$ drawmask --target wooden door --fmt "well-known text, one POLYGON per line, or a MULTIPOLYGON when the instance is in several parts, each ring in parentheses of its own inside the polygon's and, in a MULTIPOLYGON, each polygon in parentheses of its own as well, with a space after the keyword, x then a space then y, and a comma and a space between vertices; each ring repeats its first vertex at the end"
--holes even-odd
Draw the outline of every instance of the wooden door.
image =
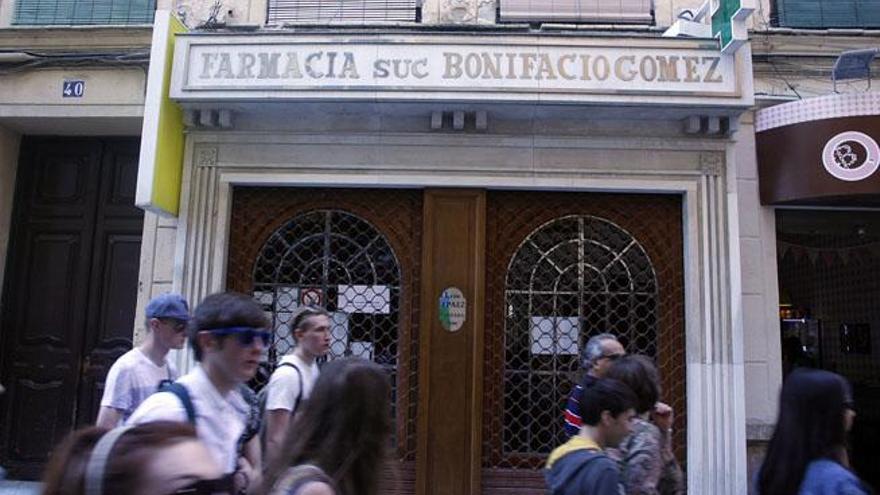
POLYGON ((138 140, 129 139, 104 140, 102 159, 101 179, 92 245, 92 263, 90 271, 88 304, 86 310, 86 332, 83 350, 82 384, 79 388, 77 415, 77 425, 92 424, 96 418, 104 387, 104 381, 111 365, 122 354, 132 347, 132 324, 142 324, 143 315, 135 315, 140 259, 140 251, 143 226, 143 211, 134 206, 139 154, 138 140))
POLYGON ((419 341, 422 215, 422 195, 420 191, 401 190, 275 188, 236 188, 234 192, 226 284, 230 289, 253 295, 273 317, 273 341, 266 355, 267 365, 253 384, 258 388, 264 385, 280 357, 292 350, 293 341, 289 324, 296 308, 303 304, 319 304, 333 313, 331 349, 327 359, 356 354, 379 363, 388 371, 392 384, 392 403, 395 427, 393 438, 393 467, 384 473, 383 494, 413 494, 415 484, 416 424, 418 403, 419 341))
POLYGON ((664 399, 674 407, 677 419, 674 443, 679 460, 683 462, 686 414, 685 399, 683 251, 681 198, 677 196, 495 191, 487 193, 487 252, 482 452, 482 494, 543 494, 545 490, 541 469, 552 449, 565 441, 562 411, 572 387, 581 376, 579 356, 590 336, 605 332, 616 334, 629 352, 645 354, 655 359, 661 372, 664 399))
POLYGON ((2 398, 2 461, 12 476, 31 478, 38 476, 49 450, 73 428, 93 421, 103 376, 112 360, 131 346, 130 338, 135 308, 142 214, 132 206, 137 164, 137 139, 26 138, 22 144, 2 314, 2 371, 7 392, 2 398), (105 351, 103 360, 89 359, 97 347, 105 351))
POLYGON ((420 382, 418 485, 416 492, 420 495, 479 494, 480 423, 482 376, 484 275, 485 245, 485 192, 481 190, 430 189, 425 191, 423 253, 421 369, 420 382))
MULTIPOLYGON (((350 253, 374 252, 373 258, 395 260, 392 265, 380 263, 373 273, 398 272, 400 277, 388 279, 394 314, 374 325, 392 324, 395 346, 375 344, 373 358, 381 356, 380 348, 394 349, 395 358, 381 357, 395 380, 395 444, 399 470, 396 482, 388 484, 382 493, 456 495, 545 493, 540 469, 550 450, 563 440, 562 409, 573 382, 578 378, 577 355, 591 333, 617 332, 630 350, 658 358, 667 395, 678 413, 677 445, 684 441, 684 352, 681 199, 674 196, 577 194, 443 189, 411 190, 237 188, 234 193, 228 275, 229 288, 252 294, 274 315, 276 340, 267 359, 273 363, 289 349, 289 314, 306 294, 340 313, 340 283, 378 284, 375 274, 358 283, 349 278, 359 270, 350 253), (518 270, 534 270, 538 279, 555 281, 561 266, 543 262, 534 245, 567 246, 568 265, 583 268, 604 261, 609 267, 608 283, 629 285, 611 290, 597 290, 582 272, 573 273, 554 289, 519 287, 518 270), (542 330, 547 318, 565 319, 583 331, 553 352, 529 346, 534 329, 542 330), (452 329, 441 316, 441 294, 454 287, 466 304, 462 326, 452 329), (532 391, 523 395, 523 385, 534 380, 532 391)), ((358 315, 349 315, 339 338, 354 339, 358 315)))

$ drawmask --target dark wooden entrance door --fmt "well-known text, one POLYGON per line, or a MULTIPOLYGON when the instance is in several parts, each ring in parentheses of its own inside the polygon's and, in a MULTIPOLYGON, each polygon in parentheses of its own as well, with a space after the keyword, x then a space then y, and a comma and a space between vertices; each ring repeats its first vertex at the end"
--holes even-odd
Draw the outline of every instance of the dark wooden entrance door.
MULTIPOLYGON (((386 365, 395 381, 397 483, 388 484, 381 492, 411 495, 544 494, 541 467, 552 448, 564 441, 562 413, 565 400, 579 374, 578 356, 589 336, 614 331, 629 350, 657 358, 668 399, 678 412, 676 446, 685 445, 682 199, 676 196, 433 189, 413 190, 236 188, 233 199, 227 279, 227 287, 254 295, 274 315, 275 337, 270 360, 288 351, 290 315, 307 289, 333 312, 344 312, 343 294, 356 286, 374 310, 357 309, 335 324, 334 338, 367 342, 374 351, 368 356, 386 365), (386 319, 375 319, 382 305, 380 284, 388 284, 391 308, 386 319), (453 298, 465 317, 454 325, 450 317, 453 298), (389 282, 376 282, 377 274, 397 273, 389 282)), ((339 340, 340 353, 356 350, 339 340)))
POLYGON ((138 155, 138 138, 26 138, 22 144, 0 328, 2 343, 2 377, 8 392, 0 398, 2 463, 14 477, 31 478, 38 476, 51 448, 73 428, 94 422, 107 370, 115 358, 130 347, 136 300, 143 215, 134 205, 138 155))
POLYGON ((663 398, 677 411, 674 444, 679 460, 684 461, 686 432, 682 202, 679 196, 509 191, 489 191, 486 201, 486 287, 481 478, 483 495, 536 495, 546 493, 541 469, 553 448, 567 440, 563 427, 562 411, 572 387, 582 375, 579 357, 589 337, 606 332, 614 333, 629 352, 643 354, 655 359, 662 378, 663 398))

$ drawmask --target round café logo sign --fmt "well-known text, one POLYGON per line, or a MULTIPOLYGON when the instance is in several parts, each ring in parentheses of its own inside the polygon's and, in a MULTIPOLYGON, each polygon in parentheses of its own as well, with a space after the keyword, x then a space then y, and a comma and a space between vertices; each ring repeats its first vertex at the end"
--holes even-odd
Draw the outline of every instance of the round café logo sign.
POLYGON ((849 131, 838 134, 828 141, 823 150, 822 158, 825 169, 836 178, 846 181, 859 181, 869 177, 880 167, 880 147, 874 139, 864 133, 853 131, 849 131))

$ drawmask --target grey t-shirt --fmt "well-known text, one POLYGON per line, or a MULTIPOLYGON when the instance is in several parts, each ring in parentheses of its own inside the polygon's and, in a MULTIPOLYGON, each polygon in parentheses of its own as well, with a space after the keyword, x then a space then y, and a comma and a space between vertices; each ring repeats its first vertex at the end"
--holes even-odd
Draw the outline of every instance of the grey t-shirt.
POLYGON ((176 380, 178 376, 177 369, 166 359, 164 366, 158 366, 152 361, 138 348, 134 348, 121 356, 111 367, 106 378, 104 392, 101 402, 101 407, 111 407, 122 412, 123 423, 127 420, 138 406, 148 397, 157 391, 159 385, 162 380, 176 380))

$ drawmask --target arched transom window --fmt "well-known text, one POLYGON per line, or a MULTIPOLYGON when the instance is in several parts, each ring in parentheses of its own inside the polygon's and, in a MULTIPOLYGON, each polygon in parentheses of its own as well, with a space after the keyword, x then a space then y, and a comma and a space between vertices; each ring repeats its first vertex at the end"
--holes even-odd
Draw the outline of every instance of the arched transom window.
POLYGON ((315 305, 325 307, 333 315, 331 348, 327 360, 350 355, 367 358, 385 366, 395 386, 398 361, 398 335, 400 288, 400 271, 398 261, 386 238, 374 227, 363 219, 344 211, 324 209, 299 214, 274 232, 263 245, 254 265, 254 295, 271 316, 274 327, 274 335, 268 358, 271 367, 295 345, 291 325, 292 317, 302 305, 315 305))

